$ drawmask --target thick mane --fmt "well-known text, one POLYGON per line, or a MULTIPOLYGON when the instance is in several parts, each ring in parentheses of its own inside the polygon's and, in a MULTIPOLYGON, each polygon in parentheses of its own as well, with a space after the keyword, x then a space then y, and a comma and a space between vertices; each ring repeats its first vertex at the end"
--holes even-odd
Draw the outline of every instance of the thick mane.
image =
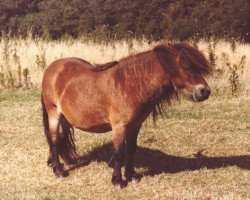
POLYGON ((206 76, 207 75, 209 75, 212 71, 212 67, 205 57, 203 53, 198 50, 198 49, 193 47, 186 43, 173 43, 175 44, 171 44, 171 46, 181 53, 181 59, 186 59, 190 64, 192 68, 192 70, 197 71, 200 73, 201 73, 206 76))
POLYGON ((125 58, 122 58, 115 69, 114 77, 116 85, 117 86, 121 87, 121 89, 125 89, 125 85, 133 83, 136 88, 140 87, 140 84, 142 84, 140 77, 147 75, 145 76, 147 76, 151 74, 155 63, 155 59, 152 56, 150 51, 146 51, 148 52, 144 52, 133 55, 131 55, 125 58))
POLYGON ((166 73, 171 77, 179 76, 176 71, 179 66, 184 67, 188 65, 193 71, 203 75, 208 75, 213 71, 211 66, 203 54, 197 49, 185 43, 174 43, 172 44, 161 44, 149 51, 144 52, 129 56, 120 60, 116 65, 114 69, 113 77, 115 81, 115 85, 122 91, 129 94, 135 99, 139 102, 146 103, 146 105, 153 105, 152 109, 153 117, 154 121, 159 113, 161 116, 164 112, 162 105, 166 100, 169 104, 172 98, 178 96, 171 81, 167 86, 158 81, 159 86, 158 91, 159 97, 152 97, 148 95, 149 91, 155 86, 151 80, 156 79, 161 80, 161 74, 166 73), (175 56, 179 56, 180 60, 180 64, 175 57, 175 56))
POLYGON ((114 69, 114 73, 113 76, 115 81, 116 87, 119 87, 119 89, 127 93, 133 93, 131 96, 136 99, 140 102, 146 102, 149 98, 148 106, 152 106, 152 111, 153 120, 156 121, 158 115, 163 115, 164 111, 162 104, 166 101, 166 102, 170 103, 173 96, 177 96, 173 86, 171 85, 167 86, 168 88, 165 86, 159 89, 165 93, 160 97, 153 97, 152 102, 148 95, 148 91, 153 87, 150 82, 150 79, 160 79, 160 74, 159 69, 163 69, 162 65, 157 57, 153 51, 153 50, 148 51, 129 56, 120 60, 114 69))

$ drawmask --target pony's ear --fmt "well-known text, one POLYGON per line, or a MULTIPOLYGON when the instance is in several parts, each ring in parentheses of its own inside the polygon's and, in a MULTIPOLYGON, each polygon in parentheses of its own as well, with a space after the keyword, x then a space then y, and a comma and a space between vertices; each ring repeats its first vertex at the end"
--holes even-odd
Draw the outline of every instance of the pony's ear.
POLYGON ((171 52, 171 48, 169 46, 169 48, 165 46, 161 45, 158 46, 153 49, 153 50, 159 60, 162 65, 171 76, 176 76, 178 73, 176 69, 176 62, 174 58, 175 54, 174 52, 171 52))

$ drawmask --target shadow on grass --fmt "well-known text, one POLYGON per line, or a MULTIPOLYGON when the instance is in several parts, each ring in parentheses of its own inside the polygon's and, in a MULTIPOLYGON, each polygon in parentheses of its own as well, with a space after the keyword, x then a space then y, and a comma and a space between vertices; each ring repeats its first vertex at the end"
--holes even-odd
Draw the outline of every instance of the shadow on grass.
MULTIPOLYGON (((153 176, 162 173, 176 173, 184 171, 192 171, 204 168, 210 169, 223 168, 230 166, 236 166, 243 169, 250 170, 250 155, 235 156, 225 157, 207 157, 201 153, 198 157, 191 158, 179 157, 166 154, 160 151, 142 147, 138 147, 137 152, 135 158, 135 167, 146 168, 146 171, 141 175, 148 175, 153 176)), ((94 161, 101 162, 105 162, 108 164, 110 161, 113 149, 112 143, 109 143, 97 148, 85 155, 80 158, 77 165, 69 169, 70 172, 76 168, 84 167, 94 161)), ((112 166, 112 161, 110 166, 112 166)))

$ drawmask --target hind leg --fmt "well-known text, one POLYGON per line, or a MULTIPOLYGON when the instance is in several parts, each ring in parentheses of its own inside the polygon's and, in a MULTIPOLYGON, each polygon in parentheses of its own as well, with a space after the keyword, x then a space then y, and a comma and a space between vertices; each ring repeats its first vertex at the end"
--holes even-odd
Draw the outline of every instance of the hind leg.
POLYGON ((50 151, 50 155, 48 160, 48 164, 52 167, 54 174, 58 177, 64 177, 68 176, 68 173, 64 170, 59 158, 59 145, 61 137, 60 134, 59 130, 60 122, 60 115, 56 110, 56 108, 52 108, 48 113, 49 121, 49 133, 47 134, 47 138, 49 145, 50 151))

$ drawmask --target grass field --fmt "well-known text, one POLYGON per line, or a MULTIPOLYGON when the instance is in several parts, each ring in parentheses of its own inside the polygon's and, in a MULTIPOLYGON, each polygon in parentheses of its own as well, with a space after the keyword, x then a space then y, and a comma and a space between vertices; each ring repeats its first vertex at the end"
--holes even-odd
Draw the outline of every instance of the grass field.
POLYGON ((70 176, 64 179, 55 178, 51 170, 46 164, 48 153, 48 147, 43 133, 39 92, 0 92, 0 178, 0 199, 123 199, 229 199, 250 199, 250 99, 245 97, 231 98, 221 98, 213 96, 207 101, 200 103, 193 103, 185 100, 175 101, 171 107, 166 107, 167 111, 164 120, 160 119, 155 127, 150 119, 146 121, 139 135, 139 147, 135 161, 136 170, 143 175, 142 181, 136 184, 130 182, 124 190, 119 190, 113 187, 110 181, 112 170, 107 164, 112 154, 111 133, 103 134, 93 134, 77 131, 75 135, 79 152, 86 163, 76 169, 69 168, 70 176))

